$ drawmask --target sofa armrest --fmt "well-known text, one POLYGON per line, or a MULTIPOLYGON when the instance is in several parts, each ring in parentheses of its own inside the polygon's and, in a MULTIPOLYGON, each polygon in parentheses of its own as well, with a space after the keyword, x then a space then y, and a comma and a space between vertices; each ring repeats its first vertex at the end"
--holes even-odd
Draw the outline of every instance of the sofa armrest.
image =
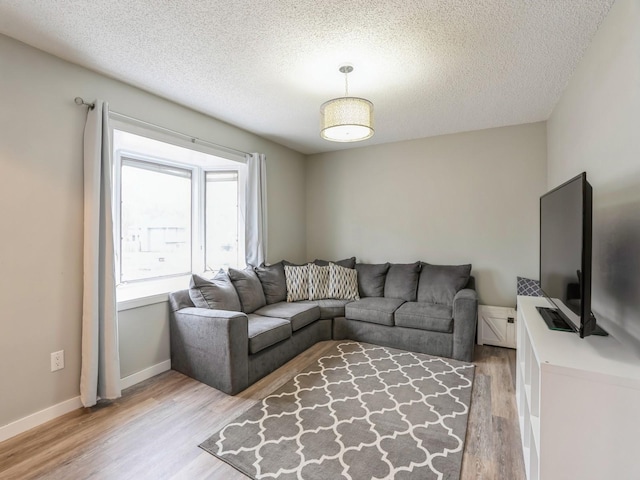
POLYGON ((171 312, 170 318, 170 336, 172 368, 226 393, 232 395, 248 387, 248 320, 245 313, 190 307, 171 312))
POLYGON ((477 316, 478 303, 476 290, 470 289, 462 289, 455 295, 453 303, 453 318, 454 322, 453 331, 453 349, 452 356, 455 359, 471 362, 473 358, 476 334, 477 316))

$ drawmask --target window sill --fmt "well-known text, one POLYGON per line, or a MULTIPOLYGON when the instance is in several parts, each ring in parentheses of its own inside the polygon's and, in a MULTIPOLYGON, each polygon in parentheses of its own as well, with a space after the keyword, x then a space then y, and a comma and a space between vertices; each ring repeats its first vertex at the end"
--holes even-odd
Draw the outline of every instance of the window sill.
POLYGON ((117 310, 120 311, 129 310, 159 303, 167 302, 169 293, 175 291, 188 288, 190 275, 184 275, 184 276, 161 279, 129 284, 120 285, 116 288, 117 310))

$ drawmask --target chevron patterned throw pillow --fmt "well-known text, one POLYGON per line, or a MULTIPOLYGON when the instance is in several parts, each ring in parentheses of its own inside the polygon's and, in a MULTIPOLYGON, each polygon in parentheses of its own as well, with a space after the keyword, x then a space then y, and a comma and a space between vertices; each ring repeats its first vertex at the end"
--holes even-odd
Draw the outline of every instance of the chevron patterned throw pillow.
POLYGON ((359 300, 357 277, 357 270, 343 267, 330 262, 329 269, 329 298, 352 300, 359 300))
POLYGON ((309 300, 316 300, 329 298, 329 288, 330 266, 319 266, 313 263, 309 263, 309 300))
POLYGON ((287 302, 291 302, 301 300, 305 300, 309 299, 309 290, 308 285, 309 269, 309 265, 297 266, 284 265, 287 294, 287 302))

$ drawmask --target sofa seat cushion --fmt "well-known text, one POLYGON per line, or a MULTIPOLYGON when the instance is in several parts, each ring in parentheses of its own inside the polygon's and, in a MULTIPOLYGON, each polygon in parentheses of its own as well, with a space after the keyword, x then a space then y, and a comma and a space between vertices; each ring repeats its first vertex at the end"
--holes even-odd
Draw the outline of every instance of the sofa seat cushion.
POLYGON ((418 302, 407 302, 400 306, 395 313, 395 325, 405 327, 435 332, 450 333, 453 331, 453 322, 452 307, 446 305, 418 302))
POLYGON ((310 302, 297 302, 293 303, 287 302, 281 302, 273 304, 257 309, 255 313, 261 316, 279 318, 287 320, 291 323, 292 331, 296 331, 302 328, 320 318, 320 310, 318 306, 310 302))
POLYGON ((291 324, 289 321, 281 318, 268 317, 255 314, 248 314, 248 321, 249 353, 254 354, 268 347, 288 338, 292 336, 291 324))
POLYGON ((345 316, 350 319, 385 325, 390 326, 394 326, 394 313, 404 302, 404 300, 392 298, 374 297, 369 297, 356 301, 352 302, 346 305, 345 310, 345 316))
POLYGON ((318 306, 320 313, 320 319, 332 319, 336 317, 345 317, 345 306, 353 300, 329 299, 319 299, 321 300, 307 301, 303 301, 298 303, 304 303, 318 306))

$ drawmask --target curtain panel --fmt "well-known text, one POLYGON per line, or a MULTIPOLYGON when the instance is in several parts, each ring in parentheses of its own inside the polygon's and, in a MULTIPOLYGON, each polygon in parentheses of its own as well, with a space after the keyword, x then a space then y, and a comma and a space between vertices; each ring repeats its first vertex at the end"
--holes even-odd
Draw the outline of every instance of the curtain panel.
POLYGON ((82 356, 80 391, 82 404, 86 407, 95 405, 98 399, 115 399, 121 396, 117 313, 115 291, 115 268, 112 187, 112 163, 110 147, 109 112, 108 103, 96 99, 94 108, 88 111, 84 134, 84 226, 82 356))
POLYGON ((259 266, 266 261, 267 245, 267 231, 266 156, 263 154, 254 153, 246 155, 247 165, 247 185, 246 192, 245 253, 246 261, 247 265, 259 266))

